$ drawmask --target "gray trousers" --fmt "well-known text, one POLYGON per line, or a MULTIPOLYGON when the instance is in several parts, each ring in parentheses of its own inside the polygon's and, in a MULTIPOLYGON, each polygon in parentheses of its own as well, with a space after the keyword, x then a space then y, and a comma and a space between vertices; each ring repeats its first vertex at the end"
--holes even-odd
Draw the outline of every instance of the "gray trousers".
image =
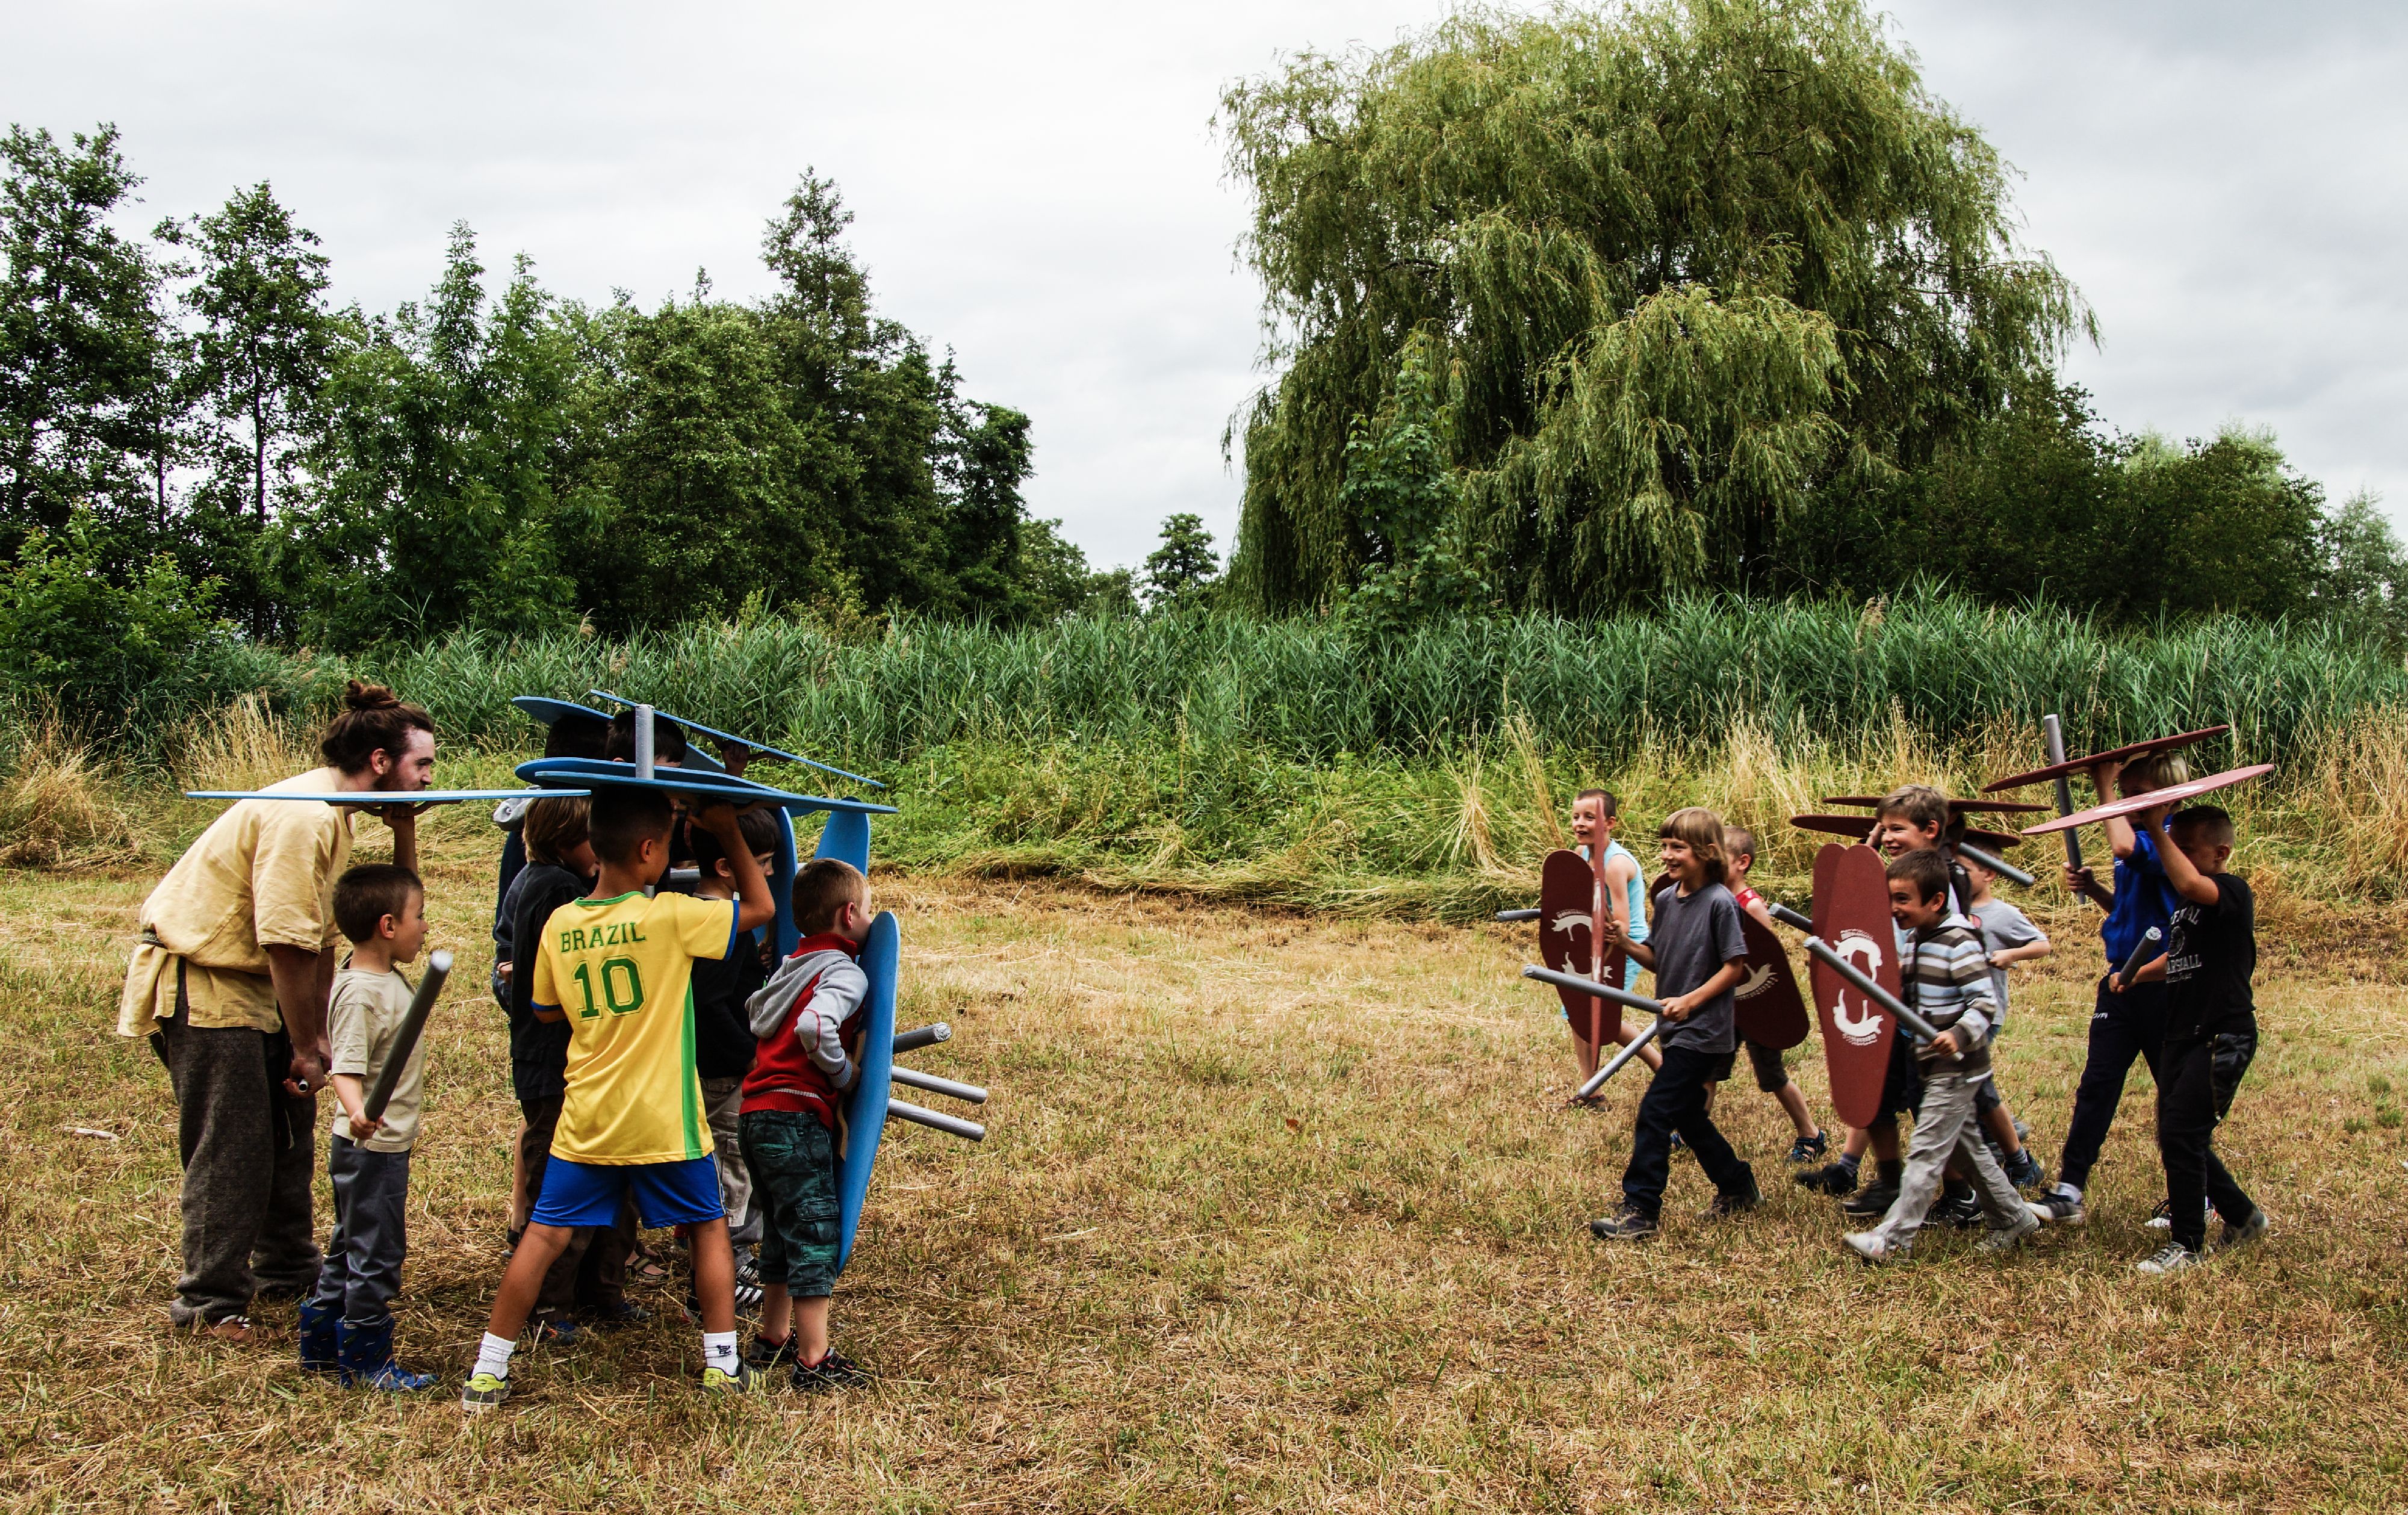
POLYGON ((339 1312, 340 1318, 353 1326, 375 1325, 389 1317, 407 1248, 406 1215, 410 1153, 376 1151, 338 1136, 331 1136, 328 1165, 336 1219, 311 1303, 339 1312))
POLYGON ((1925 1070, 1922 1101, 1905 1163, 1898 1197, 1874 1231, 1893 1251, 1909 1248, 1943 1184, 1945 1170, 1954 1157, 1973 1172, 1975 1189, 1987 1222, 1993 1227, 2014 1226, 2028 1210, 1983 1137, 1976 1113, 1976 1094, 1987 1076, 1969 1081, 1963 1074, 1936 1065, 1925 1070))
POLYGON ((311 1219, 316 1095, 293 1097, 281 1087, 292 1056, 288 1037, 246 1028, 193 1028, 179 985, 177 1015, 158 1024, 150 1040, 167 1069, 179 1109, 179 1145, 184 1174, 180 1198, 183 1271, 168 1310, 178 1324, 211 1323, 245 1314, 261 1288, 306 1292, 315 1282, 321 1264, 311 1219))
POLYGON ((742 1078, 707 1079, 699 1080, 708 1122, 711 1131, 722 1200, 729 1222, 731 1242, 740 1259, 751 1255, 763 1236, 764 1216, 754 1195, 752 1180, 742 1152, 738 1128, 742 1078))

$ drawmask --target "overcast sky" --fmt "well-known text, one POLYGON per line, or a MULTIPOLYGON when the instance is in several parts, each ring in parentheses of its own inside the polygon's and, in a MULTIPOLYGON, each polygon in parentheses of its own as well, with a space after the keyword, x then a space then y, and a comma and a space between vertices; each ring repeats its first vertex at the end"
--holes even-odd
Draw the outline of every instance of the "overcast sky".
MULTIPOLYGON (((1197 511, 1227 544, 1238 495, 1218 442, 1226 419, 1256 384, 1256 291, 1232 256, 1247 206, 1225 178, 1211 123, 1221 88, 1296 50, 1384 44, 1449 8, 1419 0, 1218 0, 1212 4, 629 5, 609 0, 390 6, 1 0, 0 98, 10 120, 64 133, 113 120, 146 183, 139 222, 208 208, 262 178, 326 241, 340 299, 385 308, 431 284, 452 221, 473 224, 493 267, 524 251, 554 292, 599 301, 623 287, 649 305, 707 268, 722 294, 760 293, 759 229, 807 164, 840 182, 881 310, 957 354, 972 394, 1029 411, 1038 450, 1029 499, 1102 565, 1140 559, 1166 513, 1197 511)), ((2391 422, 2408 397, 2408 293, 2398 274, 2408 135, 2408 6, 1918 0, 1891 7, 1934 89, 1967 113, 2018 167, 2029 243, 2054 255, 2095 307, 2103 340, 2071 364, 2118 427, 2205 436, 2231 419, 2272 426, 2295 463, 2342 496, 2363 486, 2408 505, 2408 442, 2391 422)))

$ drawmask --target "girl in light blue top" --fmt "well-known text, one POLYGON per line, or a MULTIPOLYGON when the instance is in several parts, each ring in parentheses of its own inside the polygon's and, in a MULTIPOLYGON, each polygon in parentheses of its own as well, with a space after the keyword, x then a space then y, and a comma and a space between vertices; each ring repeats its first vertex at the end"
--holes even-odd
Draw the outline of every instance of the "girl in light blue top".
MULTIPOLYGON (((1612 836, 1618 825, 1618 800, 1603 789, 1583 790, 1574 800, 1571 822, 1581 856, 1590 859, 1593 846, 1603 845, 1608 909, 1629 941, 1645 942, 1649 935, 1644 879, 1638 859, 1612 836)), ((1640 1032, 1626 1020, 1616 1020, 1613 1036, 1617 1044, 1627 1045, 1640 1032)), ((1626 955, 1623 988, 1634 988, 1640 970, 1636 958, 1626 955)), ((1585 1074, 1594 1070, 1597 1049, 1575 1045, 1585 1074)), ((1661 1066, 1661 1054, 1652 1043, 1638 1054, 1652 1070, 1661 1066)), ((1601 1096, 1592 1094, 1589 1103, 1601 1103, 1601 1096)))

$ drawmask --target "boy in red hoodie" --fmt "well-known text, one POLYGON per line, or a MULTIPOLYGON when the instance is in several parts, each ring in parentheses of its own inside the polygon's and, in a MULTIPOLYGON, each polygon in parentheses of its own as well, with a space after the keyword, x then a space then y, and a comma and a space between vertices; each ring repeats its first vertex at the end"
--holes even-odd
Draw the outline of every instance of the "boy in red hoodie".
POLYGON ((739 1122, 740 1149, 758 1194, 764 1222, 756 1266, 764 1288, 760 1332, 747 1360, 759 1370, 791 1362, 794 1388, 815 1393, 860 1381, 865 1375, 828 1345, 827 1320, 838 1257, 840 1210, 836 1182, 840 1099, 857 1082, 860 1020, 868 984, 857 959, 871 921, 864 875, 841 861, 818 858, 799 870, 793 887, 793 915, 804 939, 746 1004, 759 1050, 743 1082, 739 1122))

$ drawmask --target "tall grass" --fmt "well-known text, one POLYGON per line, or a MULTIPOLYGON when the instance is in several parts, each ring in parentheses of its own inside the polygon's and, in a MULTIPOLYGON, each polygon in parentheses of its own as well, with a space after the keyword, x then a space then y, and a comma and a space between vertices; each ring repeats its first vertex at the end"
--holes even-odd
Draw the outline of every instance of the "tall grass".
MULTIPOLYGON (((1819 840, 1784 823, 1824 795, 1926 780, 1960 793, 2040 759, 2039 716, 2059 711, 2076 750, 2178 729, 2229 722, 2234 733, 2195 754, 2205 765, 2272 759, 2279 780, 2243 792, 2244 862, 2298 893, 2328 898, 2408 898, 2408 668, 2362 641, 2323 628, 2214 621, 2149 636, 2107 635, 2084 618, 2053 610, 1998 611, 1936 594, 1872 607, 1692 600, 1654 617, 1466 622, 1365 647, 1324 622, 1206 617, 1085 620, 1025 630, 904 622, 865 638, 785 621, 698 626, 617 641, 575 635, 508 639, 465 634, 348 667, 302 656, 260 695, 161 725, 148 764, 180 787, 240 787, 309 762, 307 699, 346 671, 384 679, 437 714, 448 782, 501 781, 537 731, 508 701, 521 693, 576 697, 597 685, 891 779, 902 815, 879 824, 879 856, 926 868, 1071 875, 1113 887, 1166 888, 1366 913, 1469 914, 1526 896, 1575 788, 1605 782, 1641 823, 1680 804, 1704 803, 1758 832, 1774 882, 1803 873, 1819 840)), ((0 815, 0 841, 33 862, 99 856, 108 846, 54 844, 33 808, 0 815)), ((151 828, 164 837, 193 823, 179 809, 151 828)))
POLYGON ((1696 598, 1654 615, 1580 622, 1530 618, 1435 626, 1383 646, 1358 646, 1329 622, 1217 617, 1079 620, 1026 630, 904 622, 869 640, 840 640, 810 624, 774 621, 741 627, 707 625, 613 641, 570 635, 509 639, 469 634, 369 660, 375 671, 435 710, 449 736, 517 746, 529 730, 509 697, 607 687, 721 726, 769 734, 843 766, 893 765, 928 749, 968 740, 1082 744, 1166 740, 1257 750, 1288 761, 1327 762, 1346 753, 1426 759, 1465 753, 1520 720, 1541 743, 1616 763, 1656 741, 1712 747, 1743 724, 1784 750, 1810 744, 1850 749, 1886 739, 1899 724, 1945 741, 2001 723, 2020 730, 2057 711, 2077 749, 2210 723, 2231 723, 2234 736, 2202 757, 2288 758, 2369 707, 2408 704, 2408 668, 2362 640, 2329 627, 2213 621, 2143 636, 2106 634, 2085 617, 2055 609, 1997 610, 1944 595, 1917 595, 1885 607, 1696 598))

